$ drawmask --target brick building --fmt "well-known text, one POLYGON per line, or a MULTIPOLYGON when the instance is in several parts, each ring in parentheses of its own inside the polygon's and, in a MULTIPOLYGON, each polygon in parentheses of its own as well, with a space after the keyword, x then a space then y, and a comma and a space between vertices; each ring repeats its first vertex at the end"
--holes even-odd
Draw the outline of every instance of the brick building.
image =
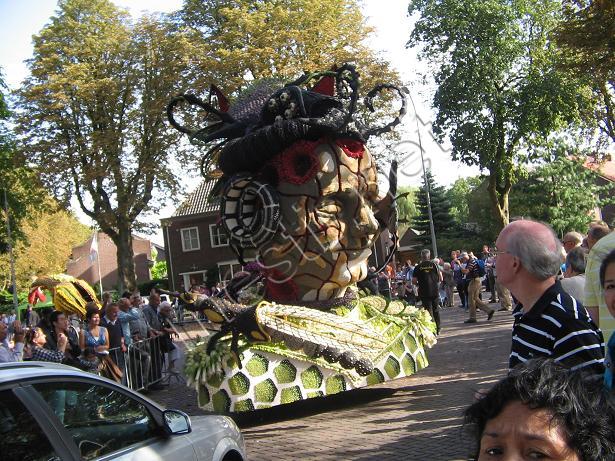
POLYGON ((161 220, 165 247, 167 251, 167 265, 169 273, 169 283, 172 290, 188 290, 193 284, 201 285, 205 283, 207 270, 218 268, 218 273, 217 281, 229 280, 235 273, 241 270, 241 266, 229 245, 227 235, 218 225, 220 199, 211 199, 209 195, 215 184, 215 180, 204 180, 187 198, 176 210, 172 216, 161 220))
MULTIPOLYGON (((66 266, 66 274, 82 279, 93 285, 99 282, 98 265, 96 259, 90 257, 90 253, 93 236, 79 246, 73 247, 71 256, 66 266)), ((114 290, 118 286, 117 253, 117 247, 107 234, 99 231, 97 235, 98 251, 98 258, 100 265, 100 274, 102 281, 103 290, 114 290)), ((156 261, 163 261, 166 257, 164 248, 151 242, 147 239, 133 235, 133 247, 135 268, 138 284, 151 280, 150 267, 155 263, 151 259, 152 247, 156 248, 157 254, 156 261)))
MULTIPOLYGON (((589 169, 597 173, 597 177, 596 183, 600 186, 604 186, 615 183, 615 160, 609 159, 602 162, 593 162, 589 158, 584 165, 589 169)), ((611 204, 608 204, 601 207, 596 207, 595 212, 596 219, 600 219, 606 221, 610 226, 615 226, 615 205, 611 204)), ((605 196, 599 198, 603 199, 608 198, 605 196)))

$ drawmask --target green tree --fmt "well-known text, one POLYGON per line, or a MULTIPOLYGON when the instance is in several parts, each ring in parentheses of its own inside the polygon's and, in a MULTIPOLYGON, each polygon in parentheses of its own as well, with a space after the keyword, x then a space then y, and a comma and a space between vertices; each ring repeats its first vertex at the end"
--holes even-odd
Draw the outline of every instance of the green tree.
POLYGON ((24 238, 24 234, 21 228, 21 224, 28 213, 29 207, 39 208, 43 206, 44 193, 35 171, 27 166, 24 158, 16 149, 14 137, 6 123, 11 115, 5 96, 6 87, 0 70, 0 209, 4 210, 4 192, 6 192, 9 213, 6 217, 3 210, 0 222, 0 253, 6 252, 8 247, 7 220, 10 219, 11 231, 11 237, 14 243, 24 238))
POLYGON ((566 59, 562 66, 586 75, 590 78, 595 100, 594 110, 588 114, 590 118, 597 120, 598 126, 602 133, 615 143, 615 3, 611 0, 562 0, 565 20, 559 25, 556 36, 558 45, 562 47, 566 54, 566 59))
MULTIPOLYGON (((55 200, 47 197, 44 209, 42 210, 29 207, 21 226, 24 238, 16 244, 14 249, 17 286, 19 290, 26 290, 35 276, 47 275, 66 272, 66 264, 74 246, 81 244, 91 235, 91 229, 78 221, 73 214, 61 208, 55 200)), ((9 255, 0 255, 0 274, 2 274, 1 286, 6 286, 9 282, 9 255)))
POLYGON ((450 188, 446 190, 446 194, 451 206, 451 215, 457 224, 461 226, 465 223, 474 222, 470 214, 470 192, 477 188, 482 181, 482 177, 459 178, 450 188))
POLYGON ((212 82, 218 84, 226 94, 234 95, 254 80, 273 77, 287 80, 296 78, 298 73, 327 70, 333 65, 348 62, 356 63, 362 75, 362 85, 369 89, 375 81, 399 80, 387 62, 365 44, 374 31, 366 23, 356 0, 268 0, 255 2, 251 0, 185 0, 182 9, 175 15, 178 23, 187 26, 193 33, 192 38, 199 53, 195 57, 198 73, 195 77, 195 87, 207 88, 212 82))
POLYGON ((167 264, 165 261, 156 261, 150 270, 152 279, 161 279, 166 278, 168 273, 167 264))
POLYGON ((519 183, 524 187, 519 187, 511 196, 511 209, 516 215, 529 217, 547 222, 551 225, 558 235, 562 236, 566 232, 572 230, 584 231, 593 217, 594 208, 615 203, 615 187, 611 184, 601 186, 597 180, 599 176, 593 171, 585 166, 588 158, 581 156, 573 157, 565 146, 554 146, 545 162, 529 173, 527 178, 519 183))
POLYGON ((429 184, 429 191, 434 228, 437 242, 442 237, 449 235, 455 232, 455 225, 451 213, 451 206, 444 187, 437 185, 430 170, 427 171, 421 187, 416 194, 418 213, 414 218, 411 226, 422 234, 416 239, 425 245, 432 244, 432 237, 430 229, 427 199, 427 184, 429 184))
POLYGON ((143 223, 139 219, 142 215, 157 211, 167 198, 176 194, 181 184, 178 176, 168 165, 174 153, 181 163, 188 160, 174 147, 179 135, 165 123, 164 109, 169 99, 180 91, 190 52, 190 44, 171 22, 159 17, 144 17, 133 24, 127 14, 107 0, 61 0, 56 14, 34 39, 34 56, 29 62, 30 75, 18 93, 19 109, 18 128, 28 160, 41 166, 41 179, 65 205, 73 195, 82 209, 117 245, 118 277, 123 288, 134 290, 136 282, 131 233, 143 223))
POLYGON ((453 147, 452 157, 470 165, 477 165, 489 172, 488 192, 494 217, 500 229, 509 221, 509 193, 516 179, 516 164, 534 154, 533 146, 543 141, 553 132, 577 121, 588 103, 587 88, 578 73, 574 76, 558 68, 560 57, 549 38, 561 17, 561 3, 556 0, 541 0, 525 2, 511 2, 500 0, 411 0, 409 11, 420 15, 409 41, 409 46, 422 46, 421 57, 432 62, 437 89, 433 101, 437 114, 433 129, 440 138, 449 137, 453 147))
MULTIPOLYGON (((544 154, 544 160, 531 169, 521 171, 518 182, 510 195, 510 212, 512 217, 521 217, 548 222, 560 236, 571 230, 584 230, 593 218, 593 211, 596 207, 615 203, 614 185, 600 185, 597 174, 587 166, 588 158, 578 155, 574 157, 569 149, 562 145, 552 145, 549 154, 544 154)), ((465 187, 457 187, 458 192, 457 199, 467 206, 468 215, 467 222, 475 224, 476 234, 486 242, 493 242, 498 233, 499 229, 491 214, 487 212, 488 204, 487 190, 488 186, 488 179, 480 176, 468 179, 465 187)))
MULTIPOLYGON (((231 100, 257 80, 273 78, 285 82, 293 80, 301 74, 326 70, 344 63, 355 63, 360 74, 363 95, 378 83, 399 83, 399 77, 387 61, 366 44, 373 33, 362 14, 358 0, 266 0, 256 2, 252 0, 185 0, 182 9, 174 15, 178 24, 189 30, 192 43, 199 52, 193 57, 195 65, 192 80, 194 88, 207 88, 214 82, 231 100)), ((367 111, 361 103, 358 108, 362 122, 368 125, 382 125, 382 119, 389 119, 397 106, 391 93, 385 93, 374 101, 375 112, 367 111)), ((397 139, 397 132, 391 132, 378 139, 371 138, 369 144, 377 165, 384 166, 393 151, 387 143, 397 139)))
POLYGON ((418 189, 414 187, 406 186, 398 187, 398 196, 400 197, 397 201, 399 226, 400 228, 399 234, 402 235, 404 230, 406 229, 418 213, 417 202, 416 196, 418 189))

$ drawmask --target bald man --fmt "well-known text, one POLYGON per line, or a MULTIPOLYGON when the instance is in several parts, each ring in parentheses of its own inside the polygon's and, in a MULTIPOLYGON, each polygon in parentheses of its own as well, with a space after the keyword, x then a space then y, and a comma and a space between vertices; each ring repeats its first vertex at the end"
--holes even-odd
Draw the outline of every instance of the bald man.
POLYGON ((602 333, 591 319, 582 304, 563 291, 560 284, 554 280, 560 266, 562 246, 557 237, 551 228, 544 224, 528 220, 520 220, 511 223, 502 230, 496 242, 497 248, 497 269, 498 281, 512 292, 519 302, 513 312, 514 321, 509 365, 511 369, 516 365, 532 358, 542 356, 549 357, 573 369, 585 369, 598 374, 604 373, 604 343, 602 333))

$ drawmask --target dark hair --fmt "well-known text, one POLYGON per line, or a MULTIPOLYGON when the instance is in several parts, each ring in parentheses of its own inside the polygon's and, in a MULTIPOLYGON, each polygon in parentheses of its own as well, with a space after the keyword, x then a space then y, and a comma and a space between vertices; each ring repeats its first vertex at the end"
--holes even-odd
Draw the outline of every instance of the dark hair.
POLYGON ((609 253, 608 253, 606 257, 602 260, 600 268, 599 273, 600 286, 604 286, 606 271, 608 265, 615 262, 615 250, 613 250, 609 253))
POLYGON ((27 330, 25 336, 24 340, 26 344, 32 345, 34 341, 34 339, 39 335, 37 334, 45 334, 45 333, 41 328, 37 327, 34 327, 27 330), (39 332, 40 329, 40 333, 39 332))
POLYGON ((101 315, 100 314, 100 312, 98 308, 88 308, 86 311, 85 318, 88 323, 95 314, 101 315))
POLYGON ((566 256, 566 266, 571 268, 572 271, 580 274, 584 274, 586 267, 587 249, 580 247, 574 247, 566 256))
POLYGON ((63 315, 66 316, 66 315, 64 312, 56 310, 55 310, 50 314, 49 319, 49 321, 52 327, 57 320, 59 316, 63 315))
POLYGON ((107 315, 112 309, 116 307, 119 309, 119 307, 118 303, 114 302, 112 302, 107 305, 104 310, 105 311, 105 315, 107 315))
POLYGON ((383 92, 392 91, 398 94, 402 103, 398 115, 389 123, 380 127, 368 127, 356 120, 359 84, 359 74, 353 64, 345 64, 335 70, 306 74, 280 88, 280 83, 271 79, 258 82, 243 92, 235 103, 227 112, 218 110, 209 103, 189 94, 179 95, 171 100, 167 108, 167 116, 172 126, 204 145, 213 146, 205 155, 204 163, 217 158, 219 167, 227 178, 238 172, 258 172, 270 159, 301 139, 316 140, 322 137, 349 137, 364 142, 371 136, 386 133, 399 124, 406 111, 405 91, 391 84, 380 84, 367 93, 363 104, 373 113, 373 101, 383 92), (179 124, 174 117, 174 110, 181 102, 200 107, 209 114, 209 124, 201 129, 192 129, 179 124), (330 88, 329 92, 316 89, 322 84, 330 88), (306 88, 317 80, 321 81, 310 89, 306 88), (216 123, 211 123, 211 118, 216 119, 216 123), (332 95, 334 87, 337 97, 332 95))
POLYGON ((83 356, 87 358, 88 357, 97 355, 96 354, 96 352, 94 348, 92 347, 86 347, 83 351, 83 356))
POLYGON ((590 227, 588 234, 590 236, 595 240, 599 240, 604 237, 610 233, 610 230, 608 226, 604 225, 595 225, 590 227))
POLYGON ((583 461, 615 460, 615 404, 614 399, 603 386, 601 381, 583 371, 572 371, 550 359, 541 358, 531 360, 514 368, 507 377, 500 381, 480 400, 472 404, 464 413, 466 427, 472 431, 477 444, 476 453, 480 448, 480 441, 487 422, 499 415, 507 404, 518 401, 523 403, 534 409, 544 409, 551 413, 553 422, 564 431, 569 447, 577 453, 583 461))

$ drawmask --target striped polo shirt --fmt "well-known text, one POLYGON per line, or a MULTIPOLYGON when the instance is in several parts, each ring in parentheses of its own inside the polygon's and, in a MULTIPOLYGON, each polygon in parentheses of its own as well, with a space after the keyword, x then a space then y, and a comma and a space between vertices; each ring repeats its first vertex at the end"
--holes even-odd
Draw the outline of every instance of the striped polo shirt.
POLYGON ((518 364, 537 357, 549 357, 573 369, 585 368, 599 374, 604 373, 604 342, 602 332, 591 320, 587 311, 582 304, 563 291, 560 284, 556 281, 541 297, 528 313, 523 313, 522 305, 518 304, 513 313, 514 321, 512 333, 512 343, 509 364, 511 369, 518 364))

